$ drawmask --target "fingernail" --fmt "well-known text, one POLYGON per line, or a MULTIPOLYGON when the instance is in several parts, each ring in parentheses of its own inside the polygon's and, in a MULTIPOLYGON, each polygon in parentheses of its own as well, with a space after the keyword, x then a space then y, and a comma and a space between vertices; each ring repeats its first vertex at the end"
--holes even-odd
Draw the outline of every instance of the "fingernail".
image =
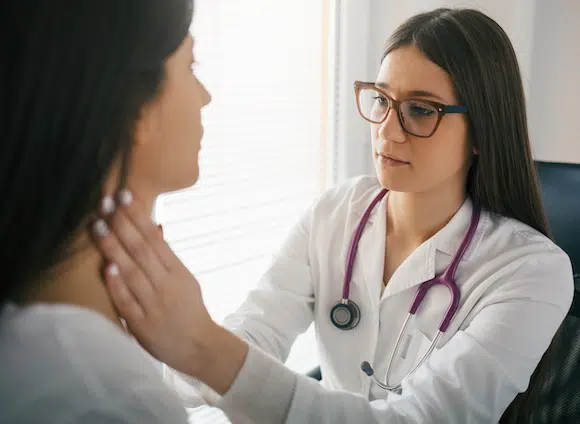
POLYGON ((112 196, 108 195, 102 198, 101 205, 101 213, 106 216, 111 215, 115 210, 115 202, 112 196))
POLYGON ((113 263, 109 265, 107 269, 107 274, 112 277, 116 277, 119 276, 120 273, 119 268, 116 264, 113 263))
POLYGON ((133 200, 133 196, 131 192, 125 189, 124 189, 120 191, 119 196, 119 200, 121 204, 126 205, 126 206, 131 204, 133 200))
POLYGON ((104 237, 108 235, 109 233, 109 229, 107 225, 104 220, 100 219, 95 222, 93 226, 93 230, 96 235, 100 237, 104 237))

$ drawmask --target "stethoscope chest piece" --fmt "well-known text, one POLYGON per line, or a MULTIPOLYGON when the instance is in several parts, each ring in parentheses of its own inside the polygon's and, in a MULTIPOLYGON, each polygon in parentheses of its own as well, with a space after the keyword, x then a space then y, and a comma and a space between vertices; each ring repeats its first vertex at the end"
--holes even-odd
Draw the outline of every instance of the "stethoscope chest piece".
POLYGON ((331 310, 330 314, 330 318, 333 324, 338 328, 344 330, 348 330, 352 329, 358 325, 360 318, 360 310, 356 303, 350 300, 345 299, 337 303, 331 310))

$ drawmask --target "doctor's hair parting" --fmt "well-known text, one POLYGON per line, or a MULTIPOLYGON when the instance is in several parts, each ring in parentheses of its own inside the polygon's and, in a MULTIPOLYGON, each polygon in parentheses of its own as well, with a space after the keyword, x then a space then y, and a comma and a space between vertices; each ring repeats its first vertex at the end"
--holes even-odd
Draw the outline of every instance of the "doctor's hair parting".
POLYGON ((26 1, 8 0, 0 3, 0 164, 0 188, 3 203, 0 213, 0 240, 3 246, 1 257, 0 308, 31 290, 72 251, 72 243, 78 234, 88 232, 91 216, 98 208, 105 183, 110 177, 114 164, 120 164, 119 187, 127 173, 136 125, 145 105, 155 99, 163 88, 166 60, 182 43, 189 31, 193 10, 193 0, 84 0, 26 1))
MULTIPOLYGON (((536 229, 545 235, 550 236, 546 217, 543 210, 538 181, 533 161, 528 132, 525 97, 520 71, 515 51, 506 33, 494 20, 477 10, 460 8, 456 9, 441 8, 425 13, 415 15, 398 27, 388 41, 383 53, 382 60, 392 51, 411 44, 450 75, 460 104, 467 106, 468 133, 470 149, 475 151, 467 179, 467 194, 477 206, 492 213, 516 219, 536 229)), ((556 345, 554 341, 533 374, 527 391, 517 396, 502 417, 501 423, 533 423, 538 393, 548 370, 548 358, 556 345)))

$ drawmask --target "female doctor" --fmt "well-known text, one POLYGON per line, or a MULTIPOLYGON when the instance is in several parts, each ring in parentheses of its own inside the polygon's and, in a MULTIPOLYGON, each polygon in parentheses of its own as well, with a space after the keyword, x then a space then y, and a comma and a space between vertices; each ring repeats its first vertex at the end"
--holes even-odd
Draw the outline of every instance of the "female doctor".
POLYGON ((260 282, 239 310, 219 326, 211 320, 203 303, 198 282, 177 259, 135 199, 125 194, 108 223, 114 231, 96 240, 108 263, 104 277, 116 306, 141 344, 159 359, 188 376, 191 384, 201 381, 221 395, 216 405, 231 415, 241 415, 255 423, 453 423, 530 422, 525 408, 541 381, 536 369, 570 307, 573 291, 570 258, 549 239, 531 155, 521 77, 513 47, 498 23, 481 13, 470 9, 440 9, 411 18, 398 28, 388 42, 376 82, 355 82, 356 101, 362 118, 370 122, 376 176, 352 179, 322 195, 300 219, 260 282), (322 384, 288 370, 283 364, 295 339, 314 321, 323 378, 322 384))

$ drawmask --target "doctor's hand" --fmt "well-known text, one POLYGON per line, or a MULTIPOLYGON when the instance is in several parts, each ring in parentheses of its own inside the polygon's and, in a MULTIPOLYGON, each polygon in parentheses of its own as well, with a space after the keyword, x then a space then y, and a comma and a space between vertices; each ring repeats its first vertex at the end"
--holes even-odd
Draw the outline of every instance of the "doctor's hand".
POLYGON ((211 318, 203 302, 199 283, 173 252, 163 238, 161 230, 155 225, 138 201, 127 190, 120 193, 117 207, 110 196, 102 200, 101 218, 92 225, 95 243, 107 262, 103 275, 107 289, 120 317, 126 321, 129 330, 144 348, 155 357, 173 368, 190 375, 203 381, 219 393, 224 393, 230 387, 243 364, 248 350, 246 343, 216 324, 211 318))

